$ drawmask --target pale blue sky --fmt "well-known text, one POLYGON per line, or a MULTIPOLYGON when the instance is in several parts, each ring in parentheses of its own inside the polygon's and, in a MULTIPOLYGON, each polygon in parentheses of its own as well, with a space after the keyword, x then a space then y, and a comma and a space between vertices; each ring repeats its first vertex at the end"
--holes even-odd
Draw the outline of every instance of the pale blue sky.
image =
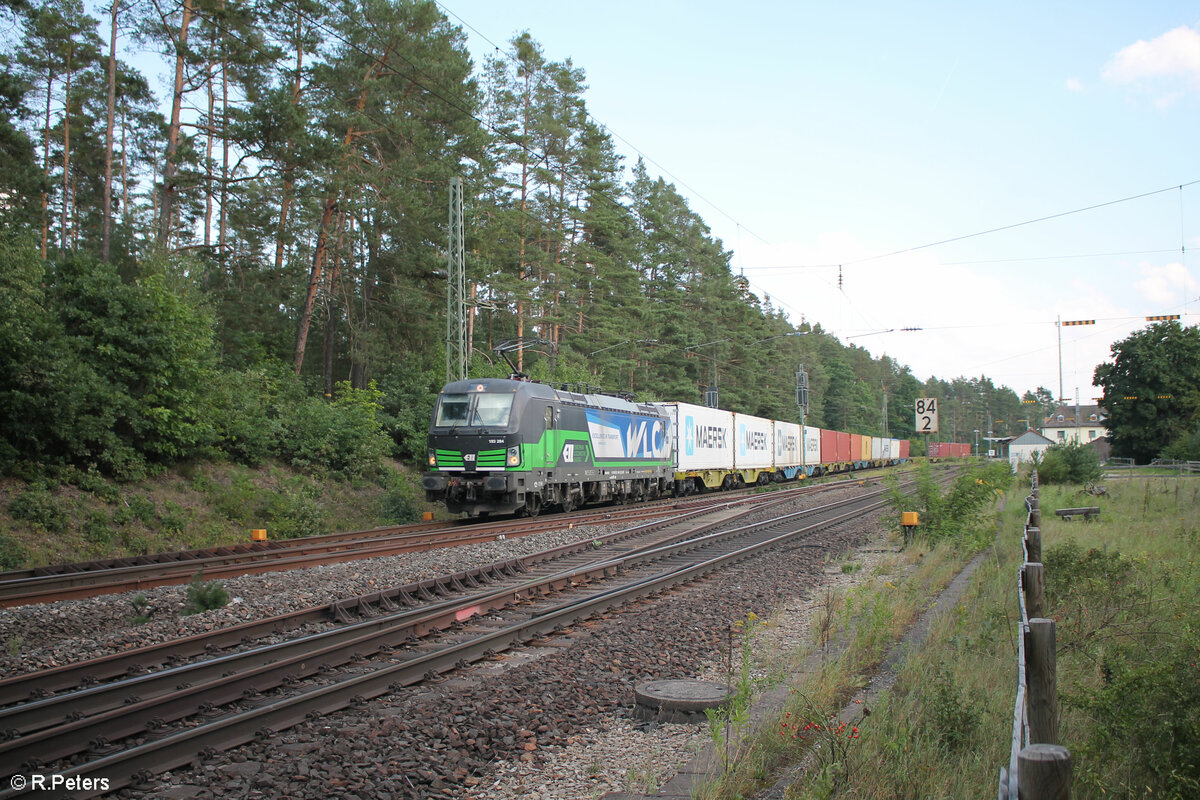
POLYGON ((1056 319, 1097 319, 1097 326, 1063 328, 1063 389, 1092 398, 1091 370, 1108 355, 1108 345, 1144 325, 1144 315, 1190 312, 1183 322, 1197 324, 1200 302, 1200 184, 1095 210, 887 258, 877 256, 1200 180, 1200 8, 1191 3, 842 3, 489 0, 440 0, 452 21, 463 24, 477 59, 527 29, 553 61, 569 58, 587 73, 589 108, 596 119, 634 147, 617 142, 632 164, 635 147, 660 166, 735 255, 733 264, 795 320, 818 322, 844 339, 909 365, 919 378, 987 375, 1019 392, 1041 385, 1059 390, 1056 319), (921 326, 921 332, 878 331, 921 326))

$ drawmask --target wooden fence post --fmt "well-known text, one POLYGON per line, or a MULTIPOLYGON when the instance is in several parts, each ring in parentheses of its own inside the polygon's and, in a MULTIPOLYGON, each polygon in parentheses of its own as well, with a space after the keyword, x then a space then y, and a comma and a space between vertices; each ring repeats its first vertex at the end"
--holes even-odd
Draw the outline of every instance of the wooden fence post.
POLYGON ((1058 711, 1056 685, 1056 648, 1054 619, 1031 618, 1026 636, 1027 684, 1027 716, 1030 732, 1030 742, 1036 744, 1058 744, 1058 711))
POLYGON ((1034 562, 1028 562, 1023 565, 1023 585, 1025 596, 1026 611, 1030 619, 1042 617, 1044 613, 1044 567, 1042 563, 1034 562))
POLYGON ((1041 531, 1039 527, 1031 526, 1026 528, 1025 534, 1026 556, 1026 561, 1042 563, 1042 546, 1041 531))
POLYGON ((1065 747, 1049 744, 1033 744, 1021 750, 1018 756, 1018 800, 1069 800, 1071 771, 1070 753, 1065 747))

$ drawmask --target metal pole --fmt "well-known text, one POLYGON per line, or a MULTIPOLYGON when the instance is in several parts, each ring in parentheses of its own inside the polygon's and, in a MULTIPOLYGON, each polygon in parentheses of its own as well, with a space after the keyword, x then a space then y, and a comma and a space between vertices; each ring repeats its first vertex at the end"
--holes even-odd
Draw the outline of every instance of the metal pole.
POLYGON ((1056 401, 1056 405, 1063 402, 1063 374, 1062 363, 1061 318, 1061 314, 1057 319, 1056 324, 1058 336, 1058 355, 1059 377, 1059 393, 1056 401))
POLYGON ((449 230, 448 253, 446 359, 446 382, 463 380, 467 378, 469 358, 467 335, 465 256, 465 242, 463 216, 463 187, 461 178, 454 177, 450 179, 449 194, 449 230))

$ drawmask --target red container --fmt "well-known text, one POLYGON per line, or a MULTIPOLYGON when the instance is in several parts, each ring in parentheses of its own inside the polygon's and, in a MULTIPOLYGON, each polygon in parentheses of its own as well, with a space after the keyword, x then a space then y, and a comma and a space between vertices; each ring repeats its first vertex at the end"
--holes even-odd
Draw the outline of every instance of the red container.
POLYGON ((824 429, 820 429, 821 447, 821 460, 823 464, 829 464, 838 462, 836 441, 838 433, 824 429))
POLYGON ((910 455, 910 440, 899 440, 899 458, 903 460, 909 459, 910 455))
POLYGON ((864 437, 858 434, 850 434, 851 440, 850 452, 851 454, 850 460, 857 462, 863 460, 863 447, 862 445, 864 437))
POLYGON ((851 434, 847 433, 837 432, 837 462, 842 463, 852 462, 853 458, 851 448, 851 434))

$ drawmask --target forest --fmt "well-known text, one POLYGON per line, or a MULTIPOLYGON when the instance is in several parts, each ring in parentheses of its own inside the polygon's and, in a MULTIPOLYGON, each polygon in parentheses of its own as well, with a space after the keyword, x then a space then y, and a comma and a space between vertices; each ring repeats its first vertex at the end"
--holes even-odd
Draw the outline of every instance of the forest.
POLYGON ((535 379, 592 386, 641 398, 703 402, 709 386, 719 387, 720 406, 767 417, 797 420, 796 379, 802 365, 809 382, 808 424, 877 435, 911 436, 915 397, 941 399, 941 439, 965 441, 1037 427, 1052 398, 1044 389, 1023 398, 983 377, 920 380, 903 364, 842 342, 815 323, 791 321, 731 269, 731 254, 672 184, 652 174, 642 159, 627 164, 604 125, 588 113, 585 69, 549 59, 531 33, 520 33, 483 63, 473 63, 464 36, 435 3, 418 0, 115 0, 93 18, 79 0, 0 0, 0 303, 0 471, 63 465, 129 481, 176 463, 213 458, 254 465, 270 459, 351 475, 386 454, 412 463, 420 457, 434 396, 445 380, 449 181, 462 179, 471 376, 507 376, 497 345, 521 339, 511 358, 535 379))

